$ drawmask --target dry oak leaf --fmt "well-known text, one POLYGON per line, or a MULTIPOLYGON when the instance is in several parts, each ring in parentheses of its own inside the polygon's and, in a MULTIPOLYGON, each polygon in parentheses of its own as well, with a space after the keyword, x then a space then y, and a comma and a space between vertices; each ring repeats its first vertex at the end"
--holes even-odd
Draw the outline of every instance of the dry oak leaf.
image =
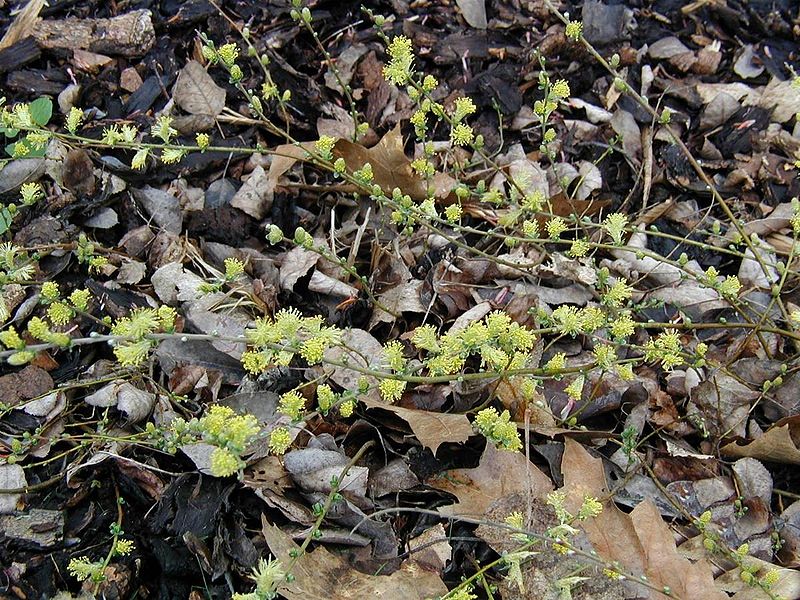
POLYGON ((742 445, 734 441, 722 447, 721 454, 727 457, 750 457, 766 461, 800 465, 800 417, 795 415, 779 421, 761 435, 748 443, 742 445))
POLYGON ((443 443, 463 443, 474 433, 472 427, 467 417, 462 414, 441 413, 403 408, 368 398, 362 398, 363 403, 369 408, 381 409, 394 413, 408 424, 414 434, 422 445, 428 448, 435 455, 439 446, 443 443))
MULTIPOLYGON (((366 598, 392 600, 396 599, 411 600, 424 600, 446 594, 448 589, 437 574, 426 570, 411 561, 404 562, 399 569, 390 575, 369 575, 357 571, 342 558, 330 552, 325 547, 320 547, 311 552, 302 553, 290 571, 295 578, 293 582, 279 587, 280 595, 288 600, 338 600, 366 598)), ((299 550, 299 546, 277 527, 268 523, 262 514, 262 532, 272 554, 280 559, 285 568, 289 560, 290 552, 299 550)))
POLYGON ((552 481, 528 460, 522 453, 498 449, 491 443, 487 443, 478 466, 471 469, 456 469, 448 471, 441 476, 428 482, 432 487, 455 495, 460 501, 456 504, 438 508, 441 514, 446 515, 483 518, 491 504, 500 498, 519 493, 535 498, 544 496, 553 489, 552 481))
MULTIPOLYGON (((402 137, 399 124, 394 129, 390 130, 376 145, 370 148, 342 139, 337 141, 334 150, 334 156, 343 158, 349 171, 359 170, 367 163, 371 164, 374 177, 373 182, 381 187, 384 193, 391 196, 392 190, 397 187, 416 201, 424 200, 427 196, 427 182, 412 171, 411 162, 404 153, 402 137)), ((457 182, 451 176, 436 172, 431 181, 435 197, 442 199, 450 195, 457 182)))
MULTIPOLYGON (((678 598, 685 600, 727 600, 727 595, 715 586, 710 564, 704 560, 693 562, 679 553, 670 530, 663 520, 657 507, 649 500, 642 501, 629 515, 620 511, 610 498, 603 501, 603 511, 596 517, 585 520, 581 525, 599 556, 608 561, 617 561, 627 573, 646 576, 650 584, 656 588, 670 588, 670 596, 650 588, 641 588, 642 597, 659 599, 678 598)), ((566 508, 575 515, 578 511, 586 495, 602 499, 611 496, 605 477, 602 459, 594 457, 579 443, 566 439, 562 467, 564 476, 564 490, 567 495, 566 508)))

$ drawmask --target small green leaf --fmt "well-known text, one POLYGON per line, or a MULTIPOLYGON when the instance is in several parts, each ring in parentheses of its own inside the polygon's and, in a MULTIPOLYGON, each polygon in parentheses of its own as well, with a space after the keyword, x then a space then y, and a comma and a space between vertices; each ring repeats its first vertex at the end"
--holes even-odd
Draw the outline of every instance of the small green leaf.
POLYGON ((26 153, 20 156, 15 157, 14 153, 16 144, 21 142, 14 142, 7 145, 5 149, 9 156, 17 158, 28 158, 45 157, 45 149, 44 147, 37 149, 31 149, 26 153))
POLYGON ((4 234, 5 232, 9 230, 13 220, 13 217, 7 208, 3 207, 0 211, 0 235, 4 234))
POLYGON ((43 127, 48 123, 52 115, 53 105, 51 99, 48 97, 41 97, 29 103, 29 108, 32 120, 38 125, 43 127))

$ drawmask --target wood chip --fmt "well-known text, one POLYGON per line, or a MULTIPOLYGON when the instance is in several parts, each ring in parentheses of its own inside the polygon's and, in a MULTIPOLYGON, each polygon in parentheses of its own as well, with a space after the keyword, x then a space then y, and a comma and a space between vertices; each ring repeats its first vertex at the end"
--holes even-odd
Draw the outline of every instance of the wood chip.
POLYGON ((61 20, 40 20, 33 29, 32 34, 42 47, 49 49, 82 49, 111 55, 133 57, 143 56, 154 46, 155 36, 150 10, 138 10, 108 19, 89 19, 69 18, 61 20))
POLYGON ((132 67, 128 67, 121 72, 120 77, 120 87, 129 92, 134 92, 142 85, 143 81, 136 69, 132 67))

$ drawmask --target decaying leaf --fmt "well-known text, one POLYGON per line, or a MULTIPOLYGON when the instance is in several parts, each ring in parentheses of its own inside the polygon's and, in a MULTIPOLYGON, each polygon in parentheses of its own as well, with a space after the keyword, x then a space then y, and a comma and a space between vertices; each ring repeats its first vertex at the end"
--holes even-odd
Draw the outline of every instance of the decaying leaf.
POLYGON ((23 544, 45 549, 54 547, 63 542, 65 514, 58 510, 49 510, 33 508, 27 514, 13 515, 4 515, 0 517, 0 531, 6 539, 10 539, 23 544))
POLYGON ((441 413, 409 409, 391 405, 384 402, 366 398, 362 400, 368 408, 385 410, 395 414, 406 421, 414 434, 422 445, 431 449, 434 455, 441 444, 446 443, 463 443, 474 433, 468 418, 462 414, 441 413))
MULTIPOLYGON (((421 567, 412 561, 405 561, 399 569, 390 575, 368 575, 357 571, 342 558, 330 552, 325 548, 319 547, 312 551, 300 554, 291 571, 295 581, 279 588, 281 595, 289 600, 342 600, 354 598, 401 598, 405 600, 425 600, 445 594, 448 590, 438 575, 421 567)), ((273 555, 279 558, 284 565, 288 563, 291 550, 297 551, 299 547, 276 526, 271 524, 262 515, 262 532, 273 555)))
POLYGON ((735 457, 750 457, 766 461, 800 465, 800 417, 792 416, 779 421, 758 437, 748 443, 730 442, 721 448, 721 452, 724 456, 735 457))
MULTIPOLYGON (((404 312, 425 313, 425 308, 420 300, 420 290, 423 284, 422 280, 412 280, 396 286, 379 295, 378 299, 382 306, 399 315, 404 312)), ((368 329, 371 329, 381 322, 393 322, 396 318, 377 305, 373 312, 368 329)))
POLYGON ((320 271, 315 270, 312 274, 308 287, 310 291, 326 295, 342 297, 354 297, 358 295, 358 290, 354 287, 344 282, 334 278, 320 271))
POLYGON ((487 25, 487 20, 485 0, 456 0, 458 6, 466 22, 471 26, 478 29, 486 29, 487 25))
POLYGON ((155 394, 140 389, 125 381, 118 381, 106 385, 85 398, 85 402, 90 405, 100 407, 115 407, 125 414, 130 423, 135 423, 147 417, 152 410, 156 398, 155 394))
MULTIPOLYGON (((374 176, 374 183, 380 186, 385 193, 391 197, 393 188, 398 188, 418 202, 427 197, 427 182, 415 174, 411 167, 411 162, 404 153, 402 136, 399 125, 387 133, 374 147, 370 148, 342 139, 337 141, 333 154, 344 159, 349 170, 354 171, 362 168, 366 162, 371 164, 374 176)), ((446 174, 438 173, 431 179, 437 198, 446 198, 457 183, 453 178, 446 174)))
POLYGON ((535 399, 528 401, 524 398, 518 385, 513 384, 507 380, 501 380, 495 390, 496 396, 511 413, 513 421, 522 422, 525 418, 525 411, 529 411, 528 421, 532 427, 555 427, 556 423, 554 417, 541 393, 537 391, 535 399))
MULTIPOLYGON (((378 360, 383 354, 383 346, 369 332, 359 329, 350 329, 345 331, 342 337, 343 343, 348 349, 338 346, 326 350, 324 357, 324 369, 335 383, 345 389, 354 390, 359 388, 359 380, 362 375, 359 371, 342 366, 329 364, 330 362, 349 363, 363 368, 371 366, 372 362, 378 360)), ((376 378, 370 375, 364 376, 370 385, 369 391, 361 396, 360 400, 368 399, 381 404, 380 394, 377 388, 378 383, 376 378)))
POLYGON ((282 289, 289 290, 293 290, 296 283, 299 279, 307 275, 308 271, 314 267, 320 258, 319 254, 310 250, 305 249, 300 246, 296 246, 287 253, 280 267, 280 284, 282 289))
POLYGON ((27 482, 24 470, 20 465, 12 464, 0 465, 0 515, 13 513, 16 509, 18 503, 22 497, 22 493, 18 491, 9 491, 27 487, 27 482))
POLYGON ((29 365, 17 373, 10 373, 0 376, 0 396, 6 404, 13 406, 22 401, 34 398, 50 391, 54 385, 52 377, 42 368, 33 365, 29 365))
POLYGON ((540 497, 552 490, 552 481, 522 454, 498 449, 491 443, 487 443, 478 466, 471 469, 453 469, 427 483, 433 487, 453 494, 460 500, 456 504, 438 508, 441 514, 446 515, 482 518, 489 506, 499 498, 516 493, 528 494, 532 497, 540 497))
MULTIPOLYGON (((619 510, 611 500, 604 500, 602 512, 596 517, 588 519, 581 524, 597 554, 605 560, 616 561, 628 572, 637 575, 643 574, 657 590, 667 586, 675 596, 682 598, 706 598, 712 600, 724 600, 728 597, 715 586, 710 564, 704 559, 693 563, 678 552, 672 534, 655 505, 649 499, 642 502, 628 515, 619 510)), ((562 466, 568 510, 576 515, 586 495, 600 499, 607 498, 609 491, 601 459, 593 457, 577 442, 566 439, 562 466)), ((644 597, 663 599, 670 597, 654 590, 639 588, 644 597)))
POLYGON ((182 231, 183 217, 182 212, 177 198, 166 192, 148 185, 141 189, 131 189, 131 192, 135 199, 142 204, 155 223, 167 231, 173 233, 178 234, 182 231))
MULTIPOLYGON (((331 492, 331 481, 333 477, 338 477, 349 461, 348 457, 342 453, 320 448, 305 448, 287 453, 284 458, 284 466, 298 486, 305 491, 327 493, 331 492)), ((366 497, 369 468, 352 465, 345 476, 341 479, 339 490, 346 494, 362 497, 366 497)))
POLYGON ((447 536, 443 525, 440 523, 427 529, 418 536, 409 540, 408 547, 411 554, 411 560, 427 570, 439 573, 443 571, 445 566, 452 556, 452 547, 447 541, 447 536))
POLYGON ((211 457, 217 447, 211 444, 201 442, 182 445, 180 450, 192 461, 199 472, 208 475, 212 475, 211 464, 211 457))
POLYGON ((190 60, 181 71, 177 78, 173 92, 173 97, 176 103, 184 110, 193 115, 203 115, 216 116, 220 114, 225 104, 225 91, 216 84, 203 66, 196 61, 190 60))
POLYGON ((270 185, 271 180, 265 169, 258 164, 250 174, 239 190, 237 190, 230 202, 231 205, 241 210, 256 219, 262 219, 269 211, 272 202, 274 190, 274 185, 270 185))
MULTIPOLYGON (((748 563, 759 568, 755 574, 757 578, 761 578, 774 571, 777 575, 777 581, 769 590, 776 597, 790 599, 800 598, 800 572, 795 569, 783 568, 754 557, 748 557, 748 563)), ((727 592, 732 593, 731 600, 760 600, 765 597, 764 592, 757 587, 751 586, 742 581, 741 569, 735 568, 720 576, 717 580, 718 586, 727 592)))
POLYGON ((699 411, 711 434, 719 436, 730 435, 745 437, 747 420, 750 409, 750 403, 760 396, 759 392, 751 389, 724 372, 718 372, 712 374, 705 380, 691 390, 691 399, 693 404, 699 411))

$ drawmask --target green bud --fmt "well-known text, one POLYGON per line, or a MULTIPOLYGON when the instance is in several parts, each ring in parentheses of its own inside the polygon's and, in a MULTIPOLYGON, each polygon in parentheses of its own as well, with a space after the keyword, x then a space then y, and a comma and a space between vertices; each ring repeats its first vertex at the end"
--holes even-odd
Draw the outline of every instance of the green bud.
POLYGON ((304 228, 300 226, 296 228, 294 235, 294 242, 299 245, 302 245, 306 243, 306 238, 308 234, 307 233, 304 228))
POLYGON ((16 352, 7 358, 7 364, 14 366, 20 366, 29 362, 35 357, 35 352, 27 350, 22 351, 16 352))
POLYGON ((270 244, 274 245, 279 243, 283 240, 284 236, 282 230, 276 224, 271 224, 267 235, 267 239, 270 244))

